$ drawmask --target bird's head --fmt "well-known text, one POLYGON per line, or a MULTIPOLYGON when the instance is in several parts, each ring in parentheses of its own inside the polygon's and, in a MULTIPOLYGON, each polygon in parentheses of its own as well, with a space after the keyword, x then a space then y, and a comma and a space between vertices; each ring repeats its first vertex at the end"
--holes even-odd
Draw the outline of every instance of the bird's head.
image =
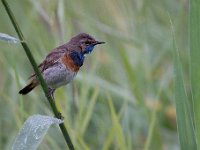
POLYGON ((96 45, 105 43, 106 42, 101 42, 96 40, 91 36, 89 34, 83 33, 81 33, 73 37, 70 41, 72 43, 77 45, 80 49, 79 51, 83 54, 85 54, 83 55, 87 54, 91 53, 96 45))

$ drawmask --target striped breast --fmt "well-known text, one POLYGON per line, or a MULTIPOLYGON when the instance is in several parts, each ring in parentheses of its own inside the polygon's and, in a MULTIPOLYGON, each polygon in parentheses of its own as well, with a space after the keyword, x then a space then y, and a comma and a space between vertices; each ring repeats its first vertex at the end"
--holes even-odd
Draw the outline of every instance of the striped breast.
POLYGON ((72 71, 74 72, 78 72, 80 68, 80 66, 76 65, 74 61, 70 56, 71 55, 65 54, 61 59, 61 61, 66 67, 67 68, 72 71))

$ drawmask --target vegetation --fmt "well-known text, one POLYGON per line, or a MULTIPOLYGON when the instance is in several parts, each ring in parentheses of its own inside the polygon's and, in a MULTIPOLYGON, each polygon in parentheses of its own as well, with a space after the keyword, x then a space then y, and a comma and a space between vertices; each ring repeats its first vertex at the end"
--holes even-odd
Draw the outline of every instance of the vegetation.
MULTIPOLYGON (((48 52, 53 48, 69 40, 71 36, 79 32, 84 32, 89 33, 98 39, 106 42, 107 44, 97 47, 93 53, 87 57, 85 64, 72 84, 57 90, 55 96, 57 106, 65 118, 65 124, 76 149, 101 149, 105 150, 116 149, 124 150, 141 149, 149 150, 172 149, 183 148, 187 144, 179 141, 181 133, 194 138, 192 145, 194 149, 196 144, 193 132, 193 121, 198 128, 198 101, 196 100, 196 106, 193 111, 190 86, 189 65, 193 67, 193 56, 198 56, 194 49, 189 61, 189 46, 188 41, 190 34, 188 34, 189 11, 188 1, 184 0, 176 1, 170 0, 134 1, 108 0, 110 1, 87 0, 83 1, 73 0, 66 1, 62 0, 50 1, 51 0, 31 1, 21 0, 20 2, 8 0, 9 3, 27 42, 36 61, 39 64, 48 52), (176 127, 176 119, 175 104, 181 104, 182 97, 187 105, 187 109, 183 109, 184 105, 177 107, 178 125, 186 123, 186 127, 179 130, 179 139, 176 127), (185 114, 180 111, 187 111, 189 120, 179 120, 179 116, 183 118, 185 114), (173 69, 174 65, 176 73, 175 83, 176 101, 174 95, 174 79, 175 75, 173 69), (170 22, 171 17, 172 25, 170 22)), ((23 87, 27 81, 28 77, 33 70, 20 44, 16 45, 1 42, 0 47, 1 51, 0 60, 1 71, 0 76, 0 149, 11 149, 15 137, 24 122, 30 115, 39 114, 53 115, 49 105, 42 91, 41 87, 37 88, 27 96, 22 96, 18 94, 19 89, 23 87)), ((66 145, 63 137, 58 128, 52 127, 39 147, 39 149, 65 149, 66 145)), ((0 32, 18 37, 2 5, 0 5, 0 32)), ((193 83, 198 86, 198 79, 194 79, 195 71, 191 76, 193 83)), ((197 21, 194 30, 198 31, 197 21)), ((197 88, 192 84, 193 90, 197 88)), ((195 25, 195 22, 190 26, 195 25)))

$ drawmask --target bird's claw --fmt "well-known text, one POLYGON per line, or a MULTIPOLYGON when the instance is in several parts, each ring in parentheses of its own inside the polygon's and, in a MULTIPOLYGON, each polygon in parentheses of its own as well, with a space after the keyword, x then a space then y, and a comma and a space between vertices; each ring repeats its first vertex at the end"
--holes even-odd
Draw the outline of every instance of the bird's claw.
POLYGON ((64 120, 64 118, 60 112, 59 112, 56 118, 63 120, 64 120))

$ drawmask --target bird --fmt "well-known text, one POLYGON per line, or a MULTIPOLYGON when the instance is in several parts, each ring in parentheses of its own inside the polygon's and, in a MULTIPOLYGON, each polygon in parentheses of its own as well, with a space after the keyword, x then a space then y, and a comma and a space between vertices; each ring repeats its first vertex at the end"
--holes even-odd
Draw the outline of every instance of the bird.
MULTIPOLYGON (((84 62, 85 58, 86 55, 91 53, 96 45, 103 44, 106 42, 98 41, 95 38, 90 35, 86 33, 79 33, 71 38, 68 42, 62 45, 57 47, 50 52, 42 62, 38 65, 38 69, 39 69, 48 87, 49 93, 52 97, 56 89, 62 86, 66 85, 72 81, 77 74, 79 70, 82 66, 84 62)), ((23 88, 19 91, 19 94, 25 95, 32 91, 33 89, 39 85, 39 82, 37 78, 36 74, 32 74, 29 78, 30 82, 23 88)))

